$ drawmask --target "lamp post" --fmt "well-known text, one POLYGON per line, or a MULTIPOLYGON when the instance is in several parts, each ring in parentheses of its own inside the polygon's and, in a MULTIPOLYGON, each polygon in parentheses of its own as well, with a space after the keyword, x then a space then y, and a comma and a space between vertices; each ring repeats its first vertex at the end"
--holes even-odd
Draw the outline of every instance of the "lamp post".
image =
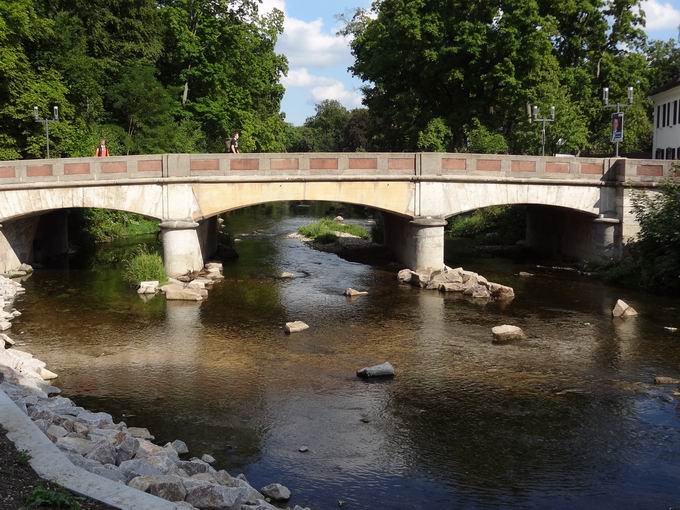
POLYGON ((612 142, 615 143, 615 157, 619 157, 619 145, 622 140, 623 142, 623 120, 624 118, 623 109, 630 107, 633 103, 633 98, 634 88, 630 85, 627 89, 627 104, 617 102, 614 106, 609 104, 609 87, 603 87, 603 97, 604 107, 607 109, 613 109, 617 110, 612 115, 612 126, 615 127, 614 118, 618 119, 618 124, 612 133, 612 142))
POLYGON ((34 116, 34 120, 37 122, 44 122, 45 126, 46 146, 46 158, 50 159, 49 129, 50 122, 59 122, 59 113, 58 106, 53 106, 53 116, 51 119, 47 118, 40 118, 38 106, 34 106, 33 110, 34 116))
POLYGON ((534 122, 542 122, 542 156, 545 156, 546 130, 546 124, 550 122, 554 122, 556 118, 556 113, 555 106, 550 106, 550 116, 548 117, 540 118, 540 110, 537 105, 533 105, 531 109, 532 114, 531 117, 534 122))

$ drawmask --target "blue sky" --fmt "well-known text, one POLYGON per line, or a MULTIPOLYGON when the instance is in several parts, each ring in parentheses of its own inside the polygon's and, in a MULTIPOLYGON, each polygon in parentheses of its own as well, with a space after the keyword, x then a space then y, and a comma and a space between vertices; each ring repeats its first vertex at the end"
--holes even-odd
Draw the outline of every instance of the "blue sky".
MULTIPOLYGON (((286 55, 289 61, 289 74, 283 81, 286 91, 282 104, 287 120, 297 125, 302 124, 306 118, 314 114, 314 105, 324 99, 336 99, 349 108, 361 106, 360 82, 346 69, 354 62, 349 49, 349 43, 345 38, 336 35, 339 25, 337 14, 350 14, 358 7, 369 8, 372 0, 261 0, 264 12, 279 7, 285 14, 285 28, 277 46, 277 51, 286 55)), ((678 27, 680 23, 680 0, 644 0, 641 5, 646 14, 648 35, 655 39, 678 38, 678 27)))

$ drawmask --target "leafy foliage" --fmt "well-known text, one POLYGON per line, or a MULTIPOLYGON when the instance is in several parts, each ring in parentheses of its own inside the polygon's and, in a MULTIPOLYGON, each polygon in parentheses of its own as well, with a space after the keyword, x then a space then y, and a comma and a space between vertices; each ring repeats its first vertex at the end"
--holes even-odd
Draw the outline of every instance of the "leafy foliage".
POLYGON ((78 223, 74 231, 85 233, 92 238, 87 240, 96 243, 113 241, 114 240, 132 236, 158 232, 158 221, 149 219, 139 215, 122 211, 103 209, 89 208, 76 211, 77 218, 73 220, 78 223))
POLYGON ((364 227, 360 225, 339 223, 330 218, 325 218, 316 223, 300 227, 298 230, 299 233, 313 240, 321 242, 333 242, 337 237, 337 232, 347 233, 365 239, 369 239, 370 235, 368 230, 364 227))
POLYGON ((503 244, 512 244, 519 240, 524 238, 526 227, 526 208, 522 206, 492 206, 465 213, 452 217, 449 221, 448 231, 451 236, 467 238, 482 239, 503 244))
POLYGON ((273 50, 284 25, 280 10, 264 17, 258 14, 259 0, 67 0, 42 1, 20 0, 0 3, 0 159, 44 156, 44 125, 33 120, 33 106, 38 105, 42 116, 47 116, 53 105, 59 106, 61 121, 50 125, 51 156, 91 156, 99 138, 106 137, 112 154, 128 154, 170 152, 226 151, 225 140, 233 130, 242 130, 241 148, 246 151, 284 150, 285 124, 279 108, 284 89, 278 81, 287 70, 287 60, 273 50))
POLYGON ((77 510, 81 508, 72 494, 62 489, 51 489, 39 484, 33 491, 30 496, 27 497, 25 502, 28 508, 38 508, 45 507, 69 510, 77 510))
POLYGON ((132 257, 126 261, 123 273, 123 279, 132 285, 136 285, 143 281, 158 281, 162 283, 166 282, 167 278, 162 258, 158 253, 149 251, 146 245, 140 245, 137 249, 132 257))

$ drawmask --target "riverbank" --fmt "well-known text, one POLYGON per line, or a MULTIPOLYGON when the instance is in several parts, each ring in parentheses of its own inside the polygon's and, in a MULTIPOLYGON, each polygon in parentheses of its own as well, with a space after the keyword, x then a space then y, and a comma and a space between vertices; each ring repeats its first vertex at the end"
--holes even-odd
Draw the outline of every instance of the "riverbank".
MULTIPOLYGON (((274 483, 263 488, 261 492, 252 487, 243 476, 233 477, 224 470, 214 468, 215 459, 208 453, 202 453, 200 458, 189 456, 189 450, 183 441, 176 440, 163 446, 152 443, 154 437, 147 429, 127 426, 125 422, 115 422, 110 413, 92 412, 75 404, 72 400, 57 395, 62 391, 48 383, 58 376, 48 370, 44 362, 15 347, 15 342, 4 333, 0 339, 0 392, 10 398, 16 405, 62 453, 59 461, 82 469, 97 476, 164 499, 175 504, 167 508, 219 508, 239 510, 277 510, 269 503, 272 499, 285 501, 291 497, 286 488, 274 483)), ((23 287, 16 281, 0 276, 0 300, 7 317, 17 317, 17 310, 13 309, 15 297, 23 293, 23 287)), ((20 480, 13 480, 10 485, 18 487, 20 480)), ((11 478, 3 471, 8 485, 11 478)), ((305 510, 296 505, 296 510, 305 510)))

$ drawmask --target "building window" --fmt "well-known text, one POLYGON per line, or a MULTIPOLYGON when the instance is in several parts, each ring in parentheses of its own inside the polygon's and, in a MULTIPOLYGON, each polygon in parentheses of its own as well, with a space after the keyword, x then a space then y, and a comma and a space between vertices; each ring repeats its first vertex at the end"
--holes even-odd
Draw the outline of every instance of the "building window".
POLYGON ((661 105, 660 105, 658 106, 657 106, 656 125, 657 128, 660 128, 661 116, 661 105))
POLYGON ((673 148, 667 148, 666 151, 666 158, 664 159, 671 160, 675 159, 675 149, 673 148))
POLYGON ((655 159, 664 159, 664 150, 657 147, 655 155, 655 159))
POLYGON ((662 127, 666 127, 666 122, 667 108, 667 104, 663 104, 662 124, 662 127))
POLYGON ((678 122, 678 100, 676 100, 674 101, 674 105, 673 112, 674 110, 673 117, 673 123, 675 126, 678 122))

